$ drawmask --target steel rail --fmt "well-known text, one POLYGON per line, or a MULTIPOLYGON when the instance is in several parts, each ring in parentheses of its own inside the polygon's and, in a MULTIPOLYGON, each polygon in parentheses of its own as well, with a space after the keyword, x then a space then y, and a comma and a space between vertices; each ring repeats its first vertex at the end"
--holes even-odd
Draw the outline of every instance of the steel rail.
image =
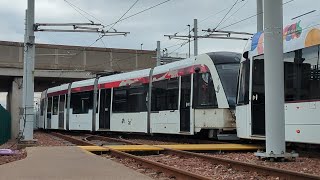
MULTIPOLYGON (((246 171, 257 172, 266 175, 274 176, 289 180, 293 179, 296 180, 303 180, 307 179, 314 180, 320 180, 320 176, 314 175, 312 174, 300 173, 288 170, 280 169, 248 163, 233 160, 229 159, 215 157, 202 154, 185 151, 171 149, 169 148, 165 148, 164 153, 177 155, 191 157, 197 157, 202 159, 208 162, 216 164, 220 164, 242 171, 246 171)), ((151 161, 126 153, 112 149, 109 151, 114 155, 119 157, 135 159, 137 163, 140 163, 158 170, 163 171, 169 174, 174 174, 174 175, 183 179, 189 179, 182 173, 193 174, 191 173, 155 162, 151 161)), ((85 138, 90 141, 91 137, 96 140, 112 141, 123 142, 129 144, 142 144, 140 143, 136 143, 128 140, 112 138, 103 136, 93 135, 85 138)), ((95 145, 90 142, 81 140, 68 136, 57 133, 54 133, 54 135, 58 134, 58 137, 79 145, 95 145)), ((193 177, 190 179, 194 179, 197 177, 193 177)), ((207 179, 209 178, 203 177, 207 179)))
POLYGON ((51 132, 50 134, 65 140, 77 145, 84 146, 96 146, 96 145, 89 142, 78 139, 75 138, 70 136, 55 132, 51 132))
POLYGON ((250 163, 243 162, 235 160, 228 159, 215 157, 207 155, 196 153, 185 151, 171 149, 165 148, 164 153, 191 157, 197 157, 202 159, 211 163, 220 164, 239 170, 244 171, 254 171, 263 174, 272 176, 276 176, 282 178, 290 180, 292 179, 297 180, 304 180, 308 179, 313 180, 320 180, 320 176, 309 174, 304 173, 300 173, 293 171, 281 169, 274 168, 266 166, 258 165, 250 163))
MULTIPOLYGON (((177 179, 186 180, 210 180, 211 178, 191 173, 191 172, 186 171, 176 168, 160 163, 145 159, 134 155, 109 148, 110 154, 116 157, 126 158, 133 159, 136 163, 141 164, 152 169, 154 169, 165 173, 169 175, 173 176, 177 179)), ((87 141, 82 140, 66 135, 60 133, 52 132, 51 134, 55 136, 75 144, 85 146, 96 146, 96 145, 87 141)), ((112 138, 110 139, 114 140, 116 139, 112 138)), ((87 140, 90 136, 86 138, 87 140)))
POLYGON ((111 154, 112 155, 117 157, 134 159, 138 164, 141 164, 147 167, 158 170, 159 171, 164 172, 175 177, 176 179, 187 180, 210 180, 211 178, 191 173, 191 172, 186 171, 176 168, 160 163, 148 160, 131 154, 122 152, 111 148, 110 150, 111 154))
MULTIPOLYGON (((316 180, 320 180, 320 176, 304 173, 300 173, 293 171, 281 169, 274 168, 266 166, 259 165, 228 159, 215 157, 202 154, 185 151, 171 149, 169 148, 164 148, 164 153, 177 155, 191 157, 197 157, 205 160, 211 163, 220 164, 239 170, 244 171, 253 171, 258 172, 262 174, 280 177, 285 179, 292 180, 290 179, 299 180, 303 180, 307 179, 316 180)), ((90 138, 95 138, 99 140, 112 140, 129 144, 137 144, 142 145, 141 143, 137 143, 127 140, 113 138, 102 136, 94 135, 89 137, 90 138)))
MULTIPOLYGON (((92 138, 96 140, 112 141, 126 143, 126 144, 139 145, 143 145, 145 144, 135 142, 125 139, 120 139, 114 138, 98 135, 90 135, 92 136, 88 136, 87 139, 87 140, 91 141, 89 140, 92 138)), ((229 142, 216 141, 202 140, 198 141, 205 144, 225 144, 229 142)), ((197 144, 199 143, 194 143, 197 144)))
POLYGON ((140 143, 136 143, 128 140, 122 139, 120 139, 108 137, 97 135, 92 135, 85 138, 88 141, 90 141, 90 139, 95 140, 110 141, 118 142, 134 145, 143 145, 140 143))

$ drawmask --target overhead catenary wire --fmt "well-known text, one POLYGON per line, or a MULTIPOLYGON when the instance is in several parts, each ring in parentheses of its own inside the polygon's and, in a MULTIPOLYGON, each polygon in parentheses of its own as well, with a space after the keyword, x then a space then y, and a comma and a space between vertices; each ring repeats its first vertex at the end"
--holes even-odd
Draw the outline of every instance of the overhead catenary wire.
MULTIPOLYGON (((240 23, 249 19, 256 17, 258 15, 263 14, 263 11, 262 13, 258 13, 245 18, 230 24, 225 26, 221 28, 218 29, 221 30, 222 30, 232 26, 240 23)), ((244 7, 244 6, 248 1, 246 3, 237 10, 228 18, 226 19, 229 19, 237 13, 240 9, 244 7)), ((283 5, 286 5, 296 0, 289 0, 285 2, 284 1, 283 5)), ((217 14, 222 12, 228 9, 229 8, 226 8, 222 10, 217 13, 217 14)), ((178 47, 180 48, 175 49, 172 53, 182 48, 183 47, 178 47)), ((233 5, 237 5, 235 4, 239 3, 244 1, 235 1, 237 2, 233 5)), ((173 44, 173 47, 178 45, 179 44, 175 44, 174 46, 173 44)), ((203 35, 206 33, 204 32, 202 35, 203 35)), ((227 20, 223 21, 226 22, 226 21, 227 20)), ((221 22, 220 25, 222 24, 221 22)), ((201 20, 200 22, 202 22, 201 20)), ((171 54, 170 52, 169 54, 171 54)))
POLYGON ((283 5, 290 3, 296 0, 289 0, 285 2, 284 1, 283 5))
MULTIPOLYGON (((198 24, 199 24, 205 21, 210 18, 210 17, 215 16, 223 12, 228 9, 230 8, 226 8, 216 13, 212 14, 211 14, 208 16, 199 21, 198 24)), ((162 48, 161 50, 171 48, 169 47, 174 47, 179 45, 184 43, 180 43, 180 41, 182 41, 178 39, 174 42, 177 44, 171 45, 167 47, 162 48)), ((179 32, 177 32, 173 34, 178 34, 187 30, 189 28, 187 27, 183 29, 178 31, 179 32)), ((166 42, 170 41, 170 39, 169 39, 164 42, 166 42)), ((193 26, 192 27, 193 29, 193 26)))
MULTIPOLYGON (((118 20, 114 23, 113 24, 106 32, 108 32, 112 29, 115 29, 113 27, 122 20, 123 17, 137 4, 139 0, 136 0, 129 8, 118 20)), ((94 43, 98 41, 104 37, 104 34, 102 34, 94 43)))
MULTIPOLYGON (((184 46, 190 42, 187 41, 183 43, 180 45, 181 46, 177 48, 169 53, 168 54, 168 55, 172 54, 183 47, 184 46)), ((193 39, 191 40, 189 41, 192 42, 195 40, 193 39)))
MULTIPOLYGON (((102 38, 100 39, 106 51, 107 51, 107 46, 103 39, 102 38)), ((119 65, 117 61, 115 61, 115 63, 120 71, 122 70, 122 69, 119 65)), ((97 66, 92 66, 95 67, 97 66)))
MULTIPOLYGON (((235 22, 225 26, 221 28, 218 29, 221 30, 222 30, 232 26, 240 23, 255 17, 261 14, 263 14, 263 12, 259 12, 261 13, 257 13, 253 15, 247 17, 235 22)), ((289 0, 285 2, 284 1, 283 5, 286 5, 296 0, 289 0)))
MULTIPOLYGON (((205 21, 212 17, 217 15, 229 9, 229 7, 225 8, 215 13, 211 14, 208 16, 207 16, 204 18, 200 20, 199 20, 198 24, 200 24, 205 21)), ((188 27, 185 28, 175 33, 176 34, 186 31, 188 28, 188 27)), ((243 0, 239 2, 237 2, 237 4, 243 2, 243 0)), ((192 27, 193 29, 193 26, 192 27)))
MULTIPOLYGON (((107 32, 111 30, 118 22, 120 22, 125 15, 140 1, 138 0, 136 0, 129 8, 115 23, 111 26, 107 32)), ((98 42, 96 41, 101 40, 102 43, 107 50, 107 47, 105 43, 102 39, 104 36, 102 35, 94 42, 98 42)), ((121 69, 119 65, 116 63, 119 69, 121 69)))
MULTIPOLYGON (((127 58, 121 59, 114 61, 115 62, 125 61, 133 58, 137 56, 135 55, 133 56, 131 56, 127 58)), ((320 25, 320 24, 314 24, 314 25, 306 27, 307 28, 301 29, 304 30, 310 28, 312 28, 320 25)), ((94 65, 88 66, 89 67, 99 66, 99 64, 94 65)), ((294 33, 296 32, 292 32, 288 34, 286 35, 289 35, 294 33)), ((141 56, 143 54, 138 54, 138 56, 141 56)), ((172 52, 168 54, 171 54, 175 51, 172 52)), ((180 46, 179 48, 181 48, 180 46)))
MULTIPOLYGON (((165 1, 164 1, 160 3, 154 5, 150 7, 136 13, 121 19, 113 23, 106 25, 103 26, 105 27, 109 27, 113 25, 118 23, 119 22, 126 20, 137 15, 152 9, 168 2, 172 0, 167 0, 165 1)), ((99 38, 94 41, 89 45, 85 47, 81 47, 81 49, 83 49, 88 48, 92 46, 102 38, 104 36, 99 36, 99 38)), ((70 58, 72 58, 75 57, 80 54, 83 50, 81 51, 74 56, 70 58)))
POLYGON ((172 0, 167 0, 165 1, 164 1, 155 5, 152 6, 136 13, 126 17, 122 19, 117 22, 116 22, 106 25, 106 27, 112 26, 112 25, 122 21, 126 20, 142 13, 149 10, 161 5, 166 3, 172 0))
POLYGON ((116 24, 123 20, 123 17, 136 5, 139 1, 140 0, 136 0, 124 14, 114 23, 112 25, 109 29, 108 31, 112 29, 116 24))
MULTIPOLYGON (((64 0, 68 5, 69 3, 69 7, 70 6, 78 12, 77 10, 81 11, 94 19, 98 21, 104 26, 105 23, 104 22, 93 15, 84 10, 78 6, 77 6, 69 1, 68 0, 64 0)), ((89 20, 90 22, 92 21, 90 20, 89 20)))
MULTIPOLYGON (((198 25, 202 23, 208 19, 213 16, 215 16, 231 8, 228 7, 226 8, 225 8, 204 18, 199 21, 198 24, 198 25)), ((182 39, 178 39, 176 40, 174 45, 168 45, 168 47, 165 47, 160 50, 166 49, 180 45, 184 43, 185 42, 181 43, 180 44, 181 40, 182 39)), ((243 6, 249 2, 247 0, 246 3, 237 10, 236 11, 236 12, 231 15, 228 19, 230 18, 236 13, 243 7, 245 7, 243 6)), ((173 34, 177 34, 183 32, 189 28, 187 27, 173 34)), ((240 0, 242 1, 237 1, 232 5, 234 6, 245 1, 246 0, 240 0)), ((170 41, 170 39, 166 40, 168 41, 164 41, 166 42, 170 41)), ((202 35, 206 34, 204 33, 206 32, 202 33, 202 35)), ((176 49, 182 49, 180 48, 182 47, 178 48, 176 49)), ((192 25, 192 29, 194 28, 192 25)), ((176 51, 175 49, 173 52, 176 51)), ((224 23, 226 21, 225 19, 224 23)))
POLYGON ((217 29, 227 16, 235 6, 239 0, 236 0, 234 4, 233 4, 229 10, 225 15, 214 29, 217 29))
MULTIPOLYGON (((82 13, 83 12, 87 14, 89 14, 85 12, 85 11, 78 7, 73 4, 67 0, 64 0, 68 5, 76 11, 87 20, 92 23, 94 22, 82 13)), ((92 17, 96 19, 96 18, 90 15, 92 17)))
MULTIPOLYGON (((136 0, 124 14, 112 25, 114 26, 111 26, 107 32, 112 29, 113 29, 113 28, 126 14, 136 5, 139 0, 136 0)), ((103 35, 99 35, 99 33, 98 34, 99 36, 98 37, 95 41, 88 46, 87 47, 87 48, 93 46, 93 45, 104 37, 103 35)), ((84 51, 82 51, 78 52, 74 57, 71 58, 73 58, 79 55, 79 54, 83 52, 84 51)), ((102 41, 102 42, 104 45, 106 44, 102 41)), ((64 1, 68 2, 67 0, 64 1)), ((105 47, 106 49, 106 46, 105 47)))
POLYGON ((244 4, 233 13, 220 24, 222 24, 229 20, 231 18, 237 13, 240 11, 238 10, 240 10, 250 1, 246 1, 244 4))

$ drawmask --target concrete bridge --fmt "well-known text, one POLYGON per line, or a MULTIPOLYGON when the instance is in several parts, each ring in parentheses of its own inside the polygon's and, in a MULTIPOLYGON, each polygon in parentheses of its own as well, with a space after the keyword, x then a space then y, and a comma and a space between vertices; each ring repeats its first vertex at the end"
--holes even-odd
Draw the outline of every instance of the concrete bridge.
MULTIPOLYGON (((35 70, 34 74, 35 84, 35 92, 40 92, 47 88, 74 81, 86 79, 95 77, 98 74, 111 73, 117 71, 123 71, 123 72, 154 67, 156 64, 156 52, 154 51, 124 49, 106 48, 71 46, 60 45, 40 44, 36 44, 35 70)), ((22 84, 24 47, 23 43, 15 42, 0 41, 0 92, 8 92, 7 99, 7 110, 11 111, 12 121, 12 138, 16 137, 19 131, 18 124, 20 118, 19 115, 20 110, 19 109, 22 105, 22 84)))

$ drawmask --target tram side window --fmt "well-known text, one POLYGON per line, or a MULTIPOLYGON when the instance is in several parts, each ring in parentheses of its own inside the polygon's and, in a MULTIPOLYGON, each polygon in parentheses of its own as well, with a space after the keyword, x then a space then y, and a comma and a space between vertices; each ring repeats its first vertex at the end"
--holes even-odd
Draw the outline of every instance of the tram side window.
POLYGON ((207 72, 209 73, 195 74, 194 75, 194 108, 199 108, 214 107, 218 107, 215 90, 212 78, 211 73, 207 72))
POLYGON ((313 47, 307 48, 302 50, 302 57, 304 60, 304 65, 302 69, 303 72, 302 77, 304 83, 301 85, 307 87, 307 90, 305 98, 308 99, 320 99, 320 61, 319 53, 320 54, 319 46, 315 46, 313 47))
POLYGON ((86 92, 72 93, 71 95, 71 99, 70 106, 73 110, 73 114, 86 114, 90 111, 88 110, 93 108, 93 91, 88 91, 90 92, 86 92))
POLYGON ((113 100, 112 111, 117 113, 122 112, 127 112, 128 108, 127 99, 127 87, 119 87, 121 88, 114 89, 113 94, 113 100))
POLYGON ((148 85, 141 85, 139 86, 134 86, 129 88, 128 93, 128 112, 146 112, 147 110, 147 99, 146 101, 147 95, 148 85))
POLYGON ((249 103, 249 88, 250 70, 250 63, 249 59, 248 59, 241 63, 240 77, 239 81, 240 81, 239 85, 238 94, 238 104, 240 105, 244 105, 249 103))
POLYGON ((165 109, 170 110, 174 110, 178 109, 178 105, 179 89, 179 78, 175 78, 167 80, 166 100, 166 105, 165 109))
POLYGON ((314 46, 308 48, 297 50, 293 52, 287 53, 284 55, 284 59, 285 63, 284 62, 285 78, 285 95, 286 101, 309 100, 316 99, 320 99, 320 85, 319 56, 319 46, 314 46))
POLYGON ((153 83, 152 88, 152 103, 151 110, 154 111, 173 110, 177 110, 178 108, 179 87, 179 79, 177 78, 171 78, 173 79, 157 81, 153 83))
POLYGON ((58 106, 59 96, 54 96, 53 99, 53 115, 57 115, 58 113, 58 106))
POLYGON ((130 86, 122 87, 114 89, 113 98, 113 112, 119 113, 124 112, 146 112, 147 110, 147 103, 146 99, 147 97, 148 85, 137 85, 133 86, 130 86))

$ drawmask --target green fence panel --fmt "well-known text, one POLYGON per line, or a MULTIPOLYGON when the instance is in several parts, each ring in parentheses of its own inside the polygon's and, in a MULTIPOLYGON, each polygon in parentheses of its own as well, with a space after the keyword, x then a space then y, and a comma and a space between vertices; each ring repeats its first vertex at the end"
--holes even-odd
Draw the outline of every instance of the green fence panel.
POLYGON ((0 145, 7 142, 11 137, 11 117, 9 112, 4 108, 0 105, 0 145))

